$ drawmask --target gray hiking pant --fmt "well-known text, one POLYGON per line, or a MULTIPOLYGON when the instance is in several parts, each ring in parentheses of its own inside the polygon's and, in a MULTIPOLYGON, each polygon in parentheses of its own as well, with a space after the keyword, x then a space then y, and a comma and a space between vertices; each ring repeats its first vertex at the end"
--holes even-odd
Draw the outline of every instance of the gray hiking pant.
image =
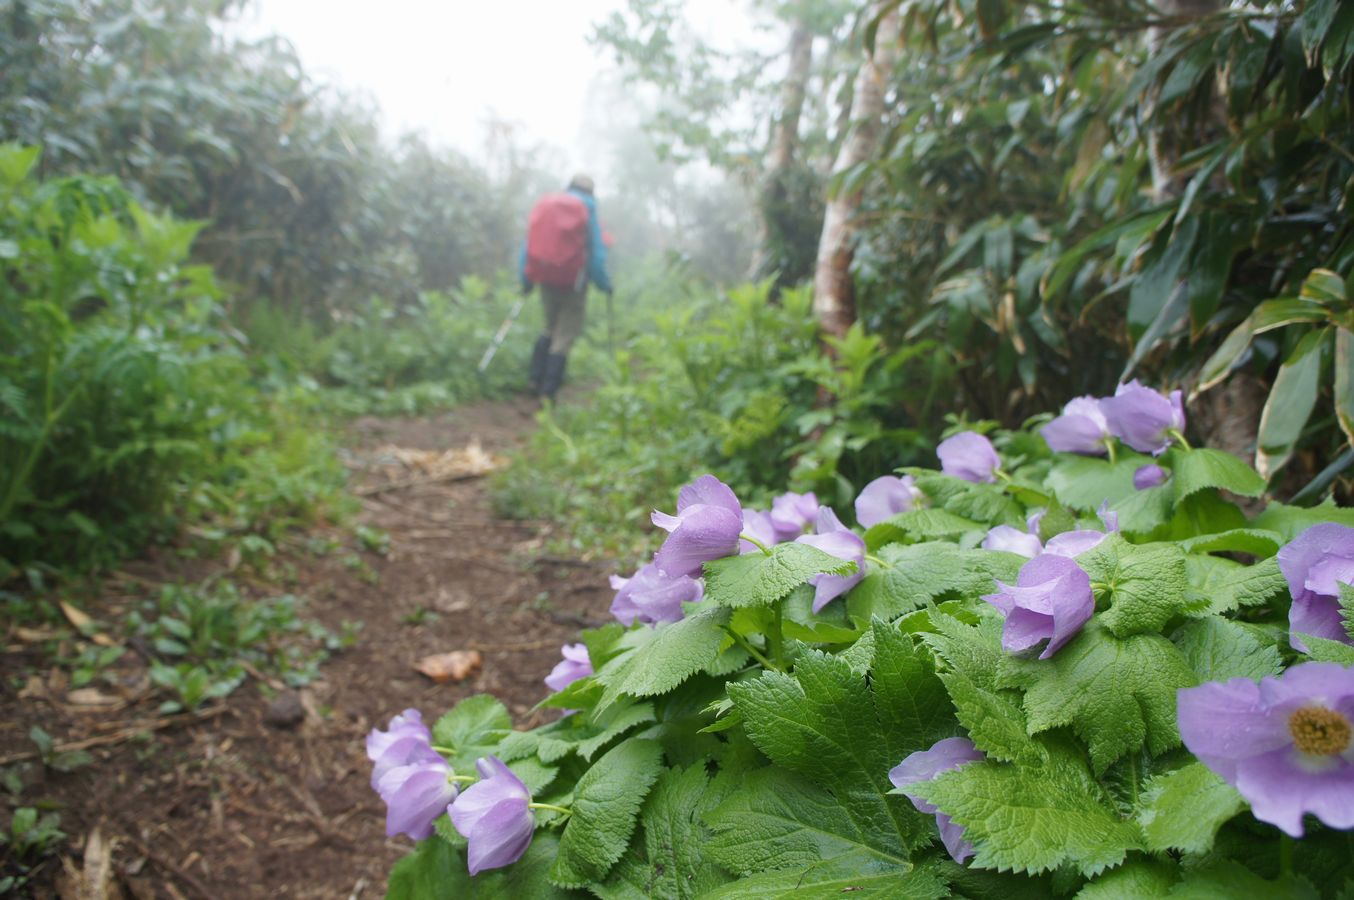
POLYGON ((553 354, 566 355, 583 329, 586 297, 586 285, 578 290, 541 285, 540 290, 545 316, 545 332, 550 338, 549 352, 553 354))

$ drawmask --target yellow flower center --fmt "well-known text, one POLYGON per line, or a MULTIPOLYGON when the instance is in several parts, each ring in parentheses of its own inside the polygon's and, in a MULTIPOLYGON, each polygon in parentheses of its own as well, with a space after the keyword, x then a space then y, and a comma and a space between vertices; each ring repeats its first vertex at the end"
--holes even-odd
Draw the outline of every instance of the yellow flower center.
POLYGON ((1298 750, 1309 754, 1331 756, 1343 753, 1350 745, 1354 732, 1349 721, 1338 712, 1322 707, 1311 706, 1297 709, 1289 718, 1289 729, 1298 750))

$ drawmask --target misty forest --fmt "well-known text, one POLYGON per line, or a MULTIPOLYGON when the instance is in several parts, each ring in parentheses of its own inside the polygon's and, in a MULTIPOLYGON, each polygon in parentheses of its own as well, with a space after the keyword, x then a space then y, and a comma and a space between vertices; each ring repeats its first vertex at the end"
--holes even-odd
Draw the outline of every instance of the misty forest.
MULTIPOLYGON (((696 0, 601 0, 570 36, 594 59, 572 155, 512 115, 483 114, 468 145, 392 126, 374 95, 313 70, 288 37, 242 27, 258 0, 0 0, 0 895, 68 900, 296 898, 993 898, 1354 898, 1354 454, 1354 3, 1321 0, 736 0, 744 39, 703 23, 696 0)), ((495 78, 545 84, 552 61, 537 57, 448 89, 471 100, 495 78)), ((447 52, 532 38, 525 8, 516 35, 468 27, 445 37, 447 52)))

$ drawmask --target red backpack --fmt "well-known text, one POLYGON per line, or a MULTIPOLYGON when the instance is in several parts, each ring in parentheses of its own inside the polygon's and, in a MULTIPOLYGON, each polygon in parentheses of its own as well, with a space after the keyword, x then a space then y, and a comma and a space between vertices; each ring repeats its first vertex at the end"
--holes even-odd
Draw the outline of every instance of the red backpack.
POLYGON ((564 288, 580 287, 588 255, 589 210, 583 200, 571 193, 554 193, 541 197, 528 216, 526 276, 533 283, 564 288))

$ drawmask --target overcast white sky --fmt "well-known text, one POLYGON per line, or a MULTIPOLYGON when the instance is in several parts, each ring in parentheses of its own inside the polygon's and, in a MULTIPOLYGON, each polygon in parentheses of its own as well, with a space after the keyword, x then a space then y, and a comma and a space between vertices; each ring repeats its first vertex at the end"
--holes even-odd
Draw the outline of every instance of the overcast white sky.
MULTIPOLYGON (((360 3, 343 0, 255 0, 240 22, 247 34, 277 33, 292 41, 308 74, 315 79, 368 93, 381 106, 388 135, 419 129, 435 140, 476 156, 481 154, 488 114, 522 123, 528 142, 536 140, 560 147, 574 167, 587 166, 577 146, 589 80, 613 64, 605 52, 587 44, 593 24, 624 5, 624 0, 386 0, 360 3)), ((768 40, 754 32, 741 0, 689 0, 690 18, 704 34, 717 36, 721 43, 768 40)))

